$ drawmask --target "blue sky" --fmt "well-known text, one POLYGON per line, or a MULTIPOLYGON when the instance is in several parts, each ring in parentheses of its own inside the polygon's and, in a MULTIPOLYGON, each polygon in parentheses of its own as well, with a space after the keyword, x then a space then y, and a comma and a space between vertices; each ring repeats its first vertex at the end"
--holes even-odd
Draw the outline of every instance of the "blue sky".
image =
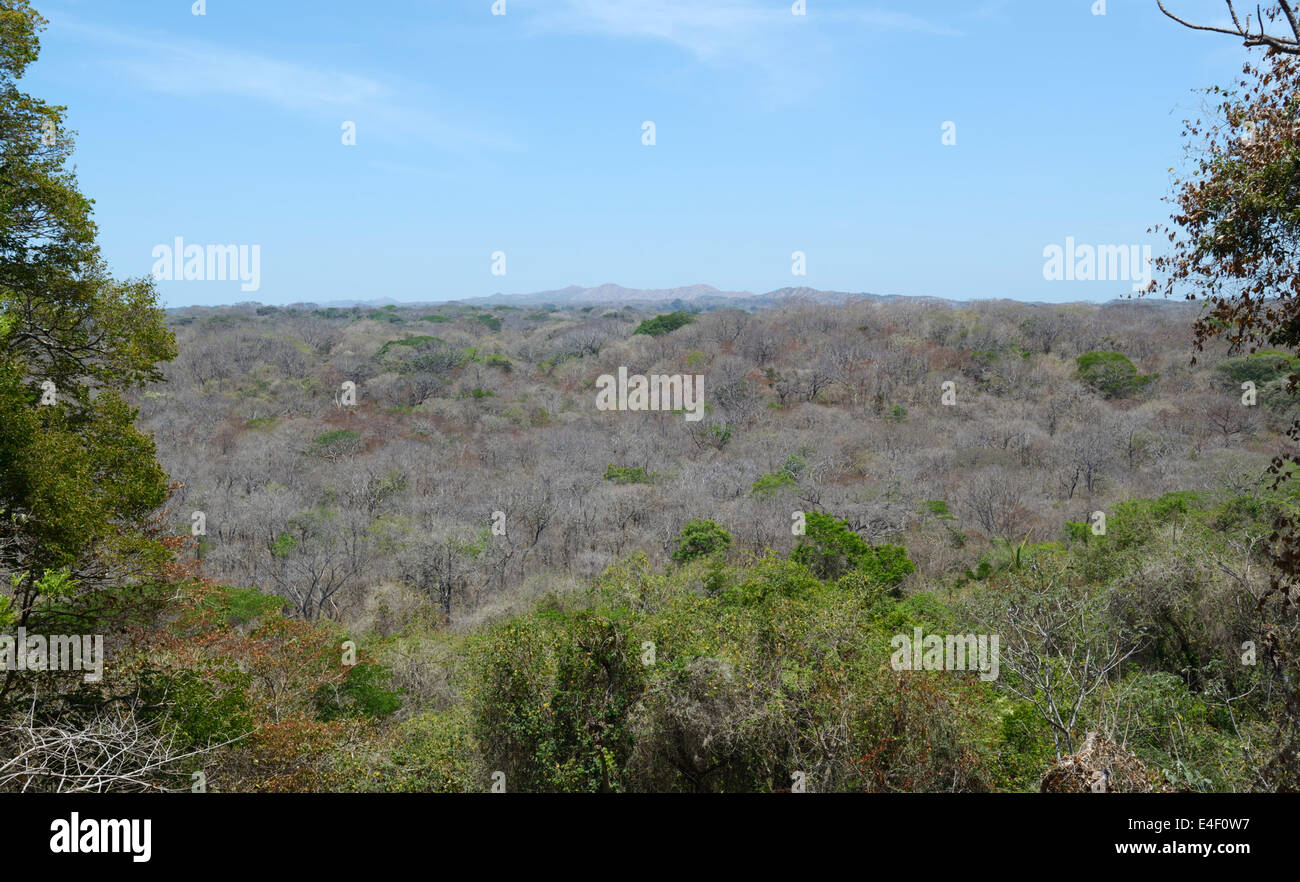
MULTIPOLYGON (((1147 229, 1166 218, 1171 167, 1182 163, 1181 120, 1201 107, 1195 88, 1232 81, 1247 53, 1228 37, 1188 32, 1161 16, 1153 0, 1108 0, 1104 17, 1092 14, 1093 0, 807 0, 807 15, 792 15, 791 0, 506 0, 506 15, 492 16, 490 0, 207 0, 205 16, 192 15, 191 0, 34 0, 51 24, 23 88, 69 110, 81 187, 94 200, 106 258, 117 275, 148 275, 155 245, 171 242, 260 245, 261 288, 246 294, 235 281, 159 282, 167 305, 360 299, 439 300, 614 282, 631 287, 663 288, 700 283, 759 293, 790 285, 875 293, 1060 301, 1109 299, 1132 289, 1127 281, 1046 281, 1043 249, 1071 237, 1082 243, 1159 246, 1147 229), (356 146, 342 145, 343 122, 356 123, 356 146), (495 251, 506 253, 506 276, 491 274, 495 251), (793 252, 806 254, 806 276, 792 274, 793 252), (655 146, 641 143, 644 121, 655 122, 655 146), (943 124, 956 123, 956 145, 943 145, 943 124)), ((1219 0, 1169 0, 1176 11, 1210 23, 1224 18, 1219 0)))

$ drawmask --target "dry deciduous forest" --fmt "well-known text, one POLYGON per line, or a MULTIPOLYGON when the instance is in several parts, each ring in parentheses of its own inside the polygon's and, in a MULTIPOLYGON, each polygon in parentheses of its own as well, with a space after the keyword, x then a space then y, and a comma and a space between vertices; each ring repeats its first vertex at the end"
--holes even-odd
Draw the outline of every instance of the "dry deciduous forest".
POLYGON ((728 527, 735 556, 792 551, 791 516, 795 510, 831 511, 871 543, 901 542, 918 566, 909 586, 947 585, 995 542, 1047 542, 1065 539, 1068 526, 1130 499, 1187 491, 1217 496, 1255 491, 1291 414, 1277 387, 1285 365, 1209 353, 1190 365, 1191 307, 1136 300, 1105 305, 1031 306, 1006 301, 968 305, 864 301, 844 307, 794 305, 763 311, 712 310, 669 334, 634 333, 654 312, 600 308, 573 310, 448 306, 333 309, 249 307, 176 310, 170 317, 181 355, 167 367, 167 383, 141 396, 141 422, 158 440, 161 462, 182 487, 173 495, 177 532, 190 532, 191 511, 205 514, 206 536, 199 550, 207 576, 235 585, 262 586, 284 596, 295 615, 367 624, 384 604, 393 611, 430 603, 458 628, 591 577, 635 551, 664 566, 685 523, 703 517, 728 527), (693 423, 674 413, 598 412, 595 379, 622 366, 644 373, 704 375, 707 417, 693 423), (1094 352, 1121 352, 1125 360, 1083 377, 1078 359, 1094 352), (1260 406, 1242 406, 1245 378, 1259 382, 1260 406), (338 405, 344 381, 357 384, 357 405, 338 405), (493 512, 504 513, 505 536, 491 534, 493 512), (954 383, 955 405, 942 404, 943 383, 954 383))
POLYGON ((835 306, 794 301, 754 312, 448 305, 333 308, 243 306, 170 312, 179 352, 164 383, 140 395, 140 417, 176 486, 169 503, 172 530, 192 536, 181 556, 214 583, 274 593, 293 620, 327 620, 371 653, 374 725, 400 734, 402 750, 447 751, 443 765, 412 778, 379 761, 392 786, 476 789, 494 768, 528 789, 776 789, 798 768, 826 789, 1028 789, 1091 734, 1133 759, 1142 779, 1115 785, 1138 789, 1248 789, 1269 784, 1272 669, 1254 646, 1271 620, 1256 607, 1268 583, 1257 556, 1274 508, 1294 502, 1270 489, 1270 453, 1293 416, 1287 355, 1189 354, 1194 306, 1128 299, 1101 306, 866 300, 835 306), (917 625, 942 632, 1000 634, 1003 674, 991 684, 948 671, 921 686, 888 666, 890 638, 917 625), (706 378, 705 419, 669 412, 598 411, 595 379, 622 366, 645 374, 700 374, 706 378), (580 694, 603 729, 556 720, 572 644, 581 647, 582 678, 617 669, 612 695, 580 694), (902 565, 869 567, 833 533, 844 530, 866 549, 903 549, 902 565), (821 708, 827 675, 852 684, 821 708), (674 647, 684 632, 730 650, 674 647), (809 512, 830 515, 796 536, 794 520, 809 512), (913 706, 909 689, 935 690, 933 706, 913 706), (703 699, 721 681, 738 694, 703 699), (898 714, 892 733, 875 714, 898 714), (892 758, 863 767, 872 750, 892 758))
POLYGON ((99 248, 91 201, 78 190, 66 110, 21 88, 46 23, 25 0, 0 0, 0 792, 1001 792, 1215 793, 1300 791, 1300 272, 1300 16, 1288 1, 1216 29, 1270 53, 1245 65, 1239 82, 1207 90, 1204 118, 1187 122, 1154 289, 1101 304, 851 296, 803 288, 732 297, 698 284, 664 303, 611 286, 423 304, 164 307, 158 287, 190 276, 115 278, 99 248), (685 400, 699 377, 704 402, 685 400))

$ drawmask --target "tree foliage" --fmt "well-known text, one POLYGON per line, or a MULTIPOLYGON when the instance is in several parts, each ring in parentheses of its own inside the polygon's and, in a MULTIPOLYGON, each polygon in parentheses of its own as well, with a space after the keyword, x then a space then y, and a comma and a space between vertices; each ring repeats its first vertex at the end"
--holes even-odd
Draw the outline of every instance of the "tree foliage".
POLYGON ((694 321, 694 316, 688 312, 678 311, 672 313, 664 314, 642 321, 635 330, 634 334, 642 335, 659 336, 670 333, 694 321))
MULTIPOLYGON (((1214 341, 1224 341, 1231 353, 1247 355, 1276 347, 1293 356, 1300 348, 1300 192, 1300 58, 1283 51, 1244 66, 1242 78, 1231 89, 1213 88, 1208 91, 1215 102, 1209 119, 1186 122, 1185 131, 1193 158, 1190 169, 1175 181, 1173 224, 1163 228, 1172 243, 1171 252, 1156 263, 1168 276, 1166 292, 1204 301, 1204 311, 1195 326, 1195 348, 1201 353, 1214 341)), ((1281 726, 1274 775, 1281 789, 1300 789, 1300 581, 1300 522, 1291 511, 1279 511, 1267 549, 1274 571, 1270 588, 1259 604, 1273 609, 1276 620, 1260 637, 1270 661, 1282 671, 1287 684, 1287 711, 1281 726)), ((1300 457, 1291 449, 1278 452, 1271 465, 1275 489, 1290 481, 1300 457)), ((1266 355, 1259 360, 1294 366, 1295 360, 1266 355)), ((1290 441, 1300 441, 1300 419, 1289 428, 1290 441)), ((1293 369, 1286 382, 1293 394, 1300 376, 1293 369)), ((1281 6, 1292 26, 1296 21, 1287 5, 1281 6)))
POLYGON ((731 546, 732 536, 724 527, 711 520, 703 519, 696 519, 685 524, 676 542, 676 547, 671 556, 673 561, 681 563, 726 552, 731 546))
POLYGON ((915 569, 904 548, 892 545, 872 546, 854 532, 848 522, 820 512, 807 512, 805 536, 791 555, 791 559, 807 566, 821 579, 830 580, 838 579, 850 570, 859 570, 871 579, 889 587, 895 587, 915 569))
MULTIPOLYGON (((37 55, 43 21, 24 0, 10 0, 0 7, 0 276, 0 575, 13 589, 12 609, 18 624, 37 631, 74 618, 84 628, 105 626, 110 612, 120 617, 137 600, 168 558, 151 515, 168 495, 166 477, 156 461, 153 441, 134 426, 136 411, 127 401, 127 393, 161 377, 160 363, 175 357, 175 347, 150 279, 118 281, 110 277, 96 245, 90 202, 79 191, 70 164, 72 144, 63 109, 22 93, 17 82, 37 55), (50 572, 68 570, 66 589, 54 595, 41 592, 50 572)), ((0 696, 12 696, 18 680, 7 671, 0 696)))
POLYGON ((1155 380, 1154 376, 1140 374, 1128 357, 1118 352, 1093 351, 1079 356, 1076 360, 1080 380, 1099 392, 1106 398, 1114 399, 1130 397, 1155 380))

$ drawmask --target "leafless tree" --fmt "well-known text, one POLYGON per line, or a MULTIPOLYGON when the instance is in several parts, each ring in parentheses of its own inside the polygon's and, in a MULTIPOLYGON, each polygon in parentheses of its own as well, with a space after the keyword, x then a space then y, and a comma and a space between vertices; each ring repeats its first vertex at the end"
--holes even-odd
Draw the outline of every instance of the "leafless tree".
POLYGON ((1233 23, 1231 28, 1209 25, 1199 25, 1188 21, 1171 12, 1165 5, 1164 0, 1157 0, 1157 5, 1166 16, 1188 28, 1240 37, 1246 47, 1266 47, 1273 51, 1300 55, 1300 15, 1293 0, 1276 0, 1275 5, 1264 9, 1257 5, 1253 23, 1251 14, 1246 14, 1243 18, 1235 7, 1233 0, 1224 0, 1233 23), (1283 33, 1268 33, 1265 29, 1280 20, 1292 31, 1290 35, 1283 33))
POLYGON ((978 614, 991 634, 999 635, 999 665, 1012 676, 1000 675, 995 682, 998 687, 1007 690, 1033 706, 1051 729, 1058 760, 1074 752, 1080 720, 1089 697, 1118 678, 1121 664, 1140 649, 1140 640, 1107 627, 1103 608, 1105 596, 1075 595, 1068 587, 1053 583, 1054 576, 1040 575, 1038 585, 1028 586, 1023 593, 985 600, 978 614))
POLYGON ((1022 482, 1015 476, 1000 468, 981 473, 967 483, 961 494, 962 507, 989 538, 1020 538, 1026 514, 1023 504, 1025 492, 1022 482))

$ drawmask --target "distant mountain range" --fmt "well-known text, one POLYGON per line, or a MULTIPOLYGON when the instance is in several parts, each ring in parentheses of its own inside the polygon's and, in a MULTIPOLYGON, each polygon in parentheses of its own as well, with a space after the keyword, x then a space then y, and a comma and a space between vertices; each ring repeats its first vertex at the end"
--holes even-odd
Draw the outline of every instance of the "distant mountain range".
POLYGON ((466 303, 501 304, 507 303, 529 305, 548 303, 567 306, 574 305, 605 305, 639 303, 665 303, 677 300, 694 304, 703 301, 745 299, 755 297, 751 292, 722 291, 708 285, 696 285, 666 289, 633 289, 611 283, 607 283, 596 287, 586 288, 576 285, 556 290, 524 294, 508 294, 498 293, 488 297, 465 300, 466 303))
MULTIPOLYGON (((400 301, 389 297, 364 300, 335 300, 322 303, 295 303, 290 308, 336 308, 402 306, 430 306, 453 304, 482 307, 511 305, 536 307, 549 306, 564 308, 591 306, 709 309, 728 307, 750 310, 802 302, 829 305, 839 305, 859 301, 906 301, 953 307, 970 305, 970 301, 926 296, 873 294, 823 290, 807 287, 785 287, 761 294, 744 291, 725 291, 703 284, 664 289, 638 289, 607 283, 594 287, 570 286, 560 289, 532 293, 512 294, 498 293, 483 297, 436 301, 422 300, 400 301)), ((1183 302, 1154 297, 1141 300, 1111 300, 1110 305, 1157 306, 1186 306, 1183 302)), ((1063 306, 1067 303, 1008 301, 1033 306, 1063 306)), ((1074 301, 1080 304, 1103 306, 1105 302, 1074 301)))
MULTIPOLYGON (((594 287, 570 286, 561 289, 521 294, 498 293, 484 297, 458 299, 451 302, 480 306, 506 305, 571 307, 576 306, 662 306, 680 302, 685 306, 707 308, 726 306, 752 308, 777 305, 790 301, 800 301, 836 305, 862 300, 909 299, 896 295, 827 291, 806 287, 788 287, 761 294, 745 291, 723 291, 712 286, 701 284, 665 289, 634 289, 611 283, 594 287)), ((417 305, 386 298, 362 301, 356 300, 331 301, 320 305, 337 307, 403 305, 417 305)), ((909 298, 931 300, 936 298, 909 298)))

